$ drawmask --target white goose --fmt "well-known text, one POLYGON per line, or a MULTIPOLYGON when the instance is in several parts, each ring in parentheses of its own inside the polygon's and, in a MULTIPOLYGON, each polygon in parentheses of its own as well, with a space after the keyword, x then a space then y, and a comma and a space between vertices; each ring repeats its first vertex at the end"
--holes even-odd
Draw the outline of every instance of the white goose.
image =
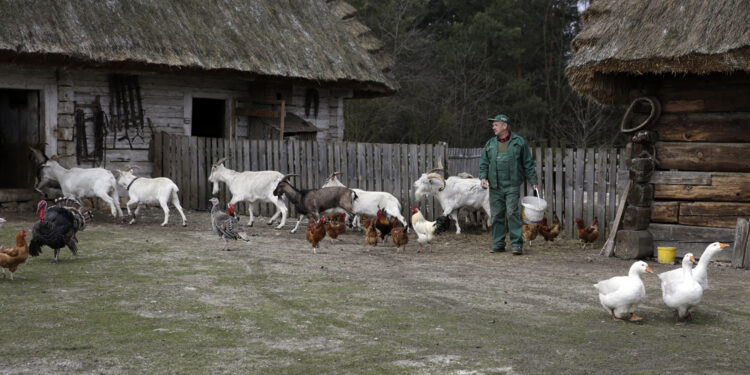
MULTIPOLYGON (((697 266, 692 271, 693 278, 699 283, 704 290, 708 289, 707 274, 707 267, 713 257, 720 251, 729 246, 728 244, 718 242, 714 242, 706 248, 700 258, 697 266)), ((682 280, 683 275, 683 270, 680 268, 661 273, 657 276, 661 279, 662 289, 666 283, 682 280)))
POLYGON ((602 305, 607 311, 611 313, 613 320, 621 321, 628 316, 630 321, 639 321, 643 319, 633 313, 635 309, 645 296, 645 288, 640 276, 645 272, 653 273, 651 269, 644 261, 637 261, 630 267, 628 276, 617 276, 599 282, 593 285, 599 291, 599 300, 602 305))
POLYGON ((675 310, 676 325, 682 324, 679 319, 691 320, 691 310, 700 303, 702 298, 703 289, 697 281, 692 277, 692 265, 695 261, 694 257, 690 252, 683 257, 682 264, 683 277, 678 280, 666 283, 662 285, 662 294, 664 303, 669 307, 675 310))

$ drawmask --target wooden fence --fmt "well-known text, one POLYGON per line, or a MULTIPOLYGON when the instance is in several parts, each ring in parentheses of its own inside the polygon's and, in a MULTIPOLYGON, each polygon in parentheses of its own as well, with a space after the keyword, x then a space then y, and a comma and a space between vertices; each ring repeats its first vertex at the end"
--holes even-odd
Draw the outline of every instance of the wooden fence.
MULTIPOLYGON (((587 225, 592 222, 594 216, 598 217, 600 228, 600 240, 605 237, 614 218, 621 193, 628 180, 623 149, 607 148, 600 149, 586 148, 569 148, 561 147, 531 147, 535 162, 539 185, 540 193, 548 204, 545 214, 550 224, 554 214, 558 215, 568 238, 576 238, 574 218, 579 216, 587 225)), ((447 169, 454 175, 461 172, 468 172, 476 177, 479 173, 479 163, 481 148, 448 148, 447 153, 448 165, 447 169)), ((534 193, 529 186, 524 185, 523 190, 527 196, 534 193)))
MULTIPOLYGON (((295 140, 235 140, 174 135, 161 132, 155 135, 152 149, 154 165, 153 176, 170 177, 180 188, 179 196, 183 206, 189 209, 208 210, 213 186, 208 180, 213 162, 225 156, 231 156, 224 166, 237 171, 252 170, 274 170, 287 174, 299 174, 290 182, 299 189, 318 188, 324 184, 327 177, 336 170, 341 172, 339 179, 347 186, 366 190, 391 192, 402 204, 403 215, 408 215, 411 206, 419 204, 430 218, 439 206, 432 198, 422 202, 415 202, 411 185, 423 173, 437 166, 438 160, 445 166, 445 145, 383 144, 344 142, 326 142, 295 140)), ((256 204, 254 212, 263 216, 271 216, 276 208, 269 204, 256 204)), ((224 205, 232 196, 223 182, 218 197, 224 205)), ((243 216, 247 213, 246 206, 242 203, 238 208, 243 216)))
MULTIPOLYGON (((423 173, 437 166, 439 159, 449 175, 467 172, 478 177, 480 149, 462 149, 448 148, 444 145, 384 144, 346 142, 326 142, 295 140, 235 140, 195 137, 158 133, 154 138, 153 156, 154 164, 153 176, 165 176, 173 179, 180 188, 180 197, 183 207, 207 211, 213 188, 208 179, 213 162, 224 156, 231 156, 225 165, 233 170, 276 170, 281 172, 299 174, 292 182, 298 188, 319 188, 333 171, 343 172, 339 179, 347 186, 370 190, 391 192, 402 204, 402 214, 408 215, 410 206, 420 205, 430 219, 442 210, 434 199, 416 203, 414 198, 412 184, 423 173)), ((574 217, 580 217, 588 225, 596 215, 600 224, 600 238, 604 238, 615 215, 620 192, 627 182, 627 170, 624 164, 624 149, 565 148, 561 147, 532 147, 542 197, 549 203, 545 215, 551 223, 554 213, 559 216, 567 238, 575 238, 574 217)), ((255 212, 262 216, 270 216, 276 208, 269 204, 256 204, 255 212)), ((220 184, 219 198, 223 204, 231 198, 225 184, 220 184)), ((528 186, 523 186, 524 195, 534 194, 528 186)), ((239 208, 241 213, 247 213, 243 203, 239 208)))

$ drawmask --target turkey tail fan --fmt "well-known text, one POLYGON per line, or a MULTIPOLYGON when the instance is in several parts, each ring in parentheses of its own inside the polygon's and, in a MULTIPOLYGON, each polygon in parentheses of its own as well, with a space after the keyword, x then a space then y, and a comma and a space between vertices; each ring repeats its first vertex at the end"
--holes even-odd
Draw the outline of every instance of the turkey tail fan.
POLYGON ((77 210, 80 210, 83 206, 83 205, 80 200, 73 198, 62 197, 55 200, 55 204, 59 207, 69 208, 73 208, 77 210))
POLYGON ((85 228, 87 223, 93 219, 93 213, 89 210, 82 212, 76 209, 70 209, 69 207, 69 211, 73 214, 74 218, 74 226, 76 229, 76 231, 83 231, 85 228))

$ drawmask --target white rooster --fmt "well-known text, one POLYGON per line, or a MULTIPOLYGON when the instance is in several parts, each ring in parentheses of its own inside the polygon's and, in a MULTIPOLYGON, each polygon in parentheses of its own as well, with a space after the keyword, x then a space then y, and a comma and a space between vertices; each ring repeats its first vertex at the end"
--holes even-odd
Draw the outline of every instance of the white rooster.
POLYGON ((432 241, 436 235, 447 231, 450 225, 450 218, 447 216, 440 216, 434 221, 429 221, 424 218, 420 211, 418 206, 412 207, 411 225, 418 237, 419 248, 417 252, 421 252, 423 246, 426 242, 430 245, 430 252, 432 252, 432 241))

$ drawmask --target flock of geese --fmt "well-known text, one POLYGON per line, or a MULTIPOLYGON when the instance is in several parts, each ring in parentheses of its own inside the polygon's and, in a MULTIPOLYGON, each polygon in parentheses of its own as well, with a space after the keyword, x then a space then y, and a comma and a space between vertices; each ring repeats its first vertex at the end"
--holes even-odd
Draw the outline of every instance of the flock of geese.
MULTIPOLYGON (((687 321, 692 319, 692 311, 701 301, 704 290, 708 289, 707 272, 707 267, 710 260, 715 254, 729 245, 715 241, 707 247, 702 255, 698 265, 694 268, 695 259, 692 253, 688 253, 683 257, 681 269, 676 269, 665 272, 658 275, 661 281, 662 299, 669 308, 675 311, 675 324, 680 325, 687 321)), ((639 321, 643 319, 634 313, 636 308, 645 297, 645 287, 639 275, 647 272, 653 273, 648 264, 642 261, 637 261, 631 266, 627 276, 618 276, 598 282, 593 286, 598 290, 600 303, 611 315, 613 320, 622 320, 639 321)))

